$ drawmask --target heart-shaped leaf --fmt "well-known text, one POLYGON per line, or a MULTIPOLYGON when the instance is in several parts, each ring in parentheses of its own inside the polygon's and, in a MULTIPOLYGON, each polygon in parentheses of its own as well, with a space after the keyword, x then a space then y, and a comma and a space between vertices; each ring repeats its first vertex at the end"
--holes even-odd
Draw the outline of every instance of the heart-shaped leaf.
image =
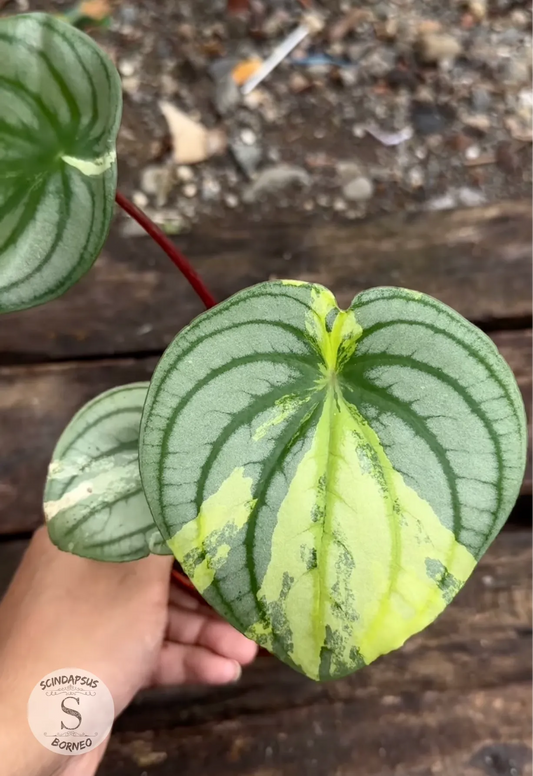
POLYGON ((49 534, 53 542, 61 549, 81 556, 103 561, 131 561, 151 554, 170 554, 153 520, 144 495, 140 479, 138 456, 139 429, 143 405, 147 394, 148 383, 135 383, 105 392, 84 406, 75 416, 63 433, 55 449, 49 469, 45 492, 44 508, 49 534))
POLYGON ((46 14, 28 14, 0 20, 0 312, 18 310, 40 304, 59 296, 78 280, 93 264, 107 235, 112 215, 116 184, 116 162, 115 141, 121 117, 121 83, 116 69, 96 44, 82 32, 46 14))
POLYGON ((198 590, 231 623, 291 665, 315 679, 339 678, 402 645, 407 638, 427 626, 454 597, 507 517, 519 491, 525 463, 525 410, 514 377, 490 340, 458 314, 429 296, 402 289, 382 288, 360 293, 347 311, 340 311, 331 292, 318 285, 282 281, 262 284, 242 292, 199 317, 172 342, 155 371, 143 413, 140 454, 142 482, 157 525, 198 590))

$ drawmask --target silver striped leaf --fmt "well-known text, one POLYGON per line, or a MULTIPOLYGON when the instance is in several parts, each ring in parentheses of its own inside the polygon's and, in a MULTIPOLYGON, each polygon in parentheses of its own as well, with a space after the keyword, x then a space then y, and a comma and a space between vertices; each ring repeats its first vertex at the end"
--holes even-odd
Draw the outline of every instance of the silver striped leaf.
POLYGON ((150 554, 171 554, 154 524, 140 481, 138 450, 139 429, 143 405, 147 394, 148 383, 135 383, 105 392, 87 404, 77 413, 63 433, 54 451, 48 472, 44 498, 44 510, 49 534, 53 542, 61 549, 83 557, 105 561, 127 561, 139 559, 150 554))
POLYGON ((44 303, 64 293, 92 266, 106 238, 112 217, 116 184, 116 158, 115 143, 121 116, 122 101, 120 78, 112 63, 96 44, 82 32, 48 15, 38 13, 0 19, 0 312, 19 310, 44 303))
POLYGON ((526 431, 524 407, 514 377, 488 337, 448 307, 429 296, 398 288, 381 288, 359 293, 348 310, 339 310, 333 295, 323 286, 281 280, 247 289, 197 318, 170 344, 151 381, 141 427, 140 461, 143 486, 157 526, 198 590, 231 623, 296 669, 319 681, 346 675, 394 649, 434 620, 457 593, 506 519, 519 491, 525 465, 526 431))

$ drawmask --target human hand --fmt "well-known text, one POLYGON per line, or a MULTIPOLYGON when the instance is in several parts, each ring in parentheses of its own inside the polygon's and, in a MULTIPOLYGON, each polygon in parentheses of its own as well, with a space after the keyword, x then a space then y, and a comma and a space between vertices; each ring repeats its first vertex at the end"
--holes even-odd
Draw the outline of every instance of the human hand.
POLYGON ((170 584, 171 558, 152 556, 132 563, 118 564, 96 562, 61 552, 50 542, 45 527, 35 534, 6 596, 0 605, 0 756, 5 776, 93 776, 104 753, 105 744, 86 754, 71 757, 53 754, 38 743, 29 730, 26 707, 32 688, 49 672, 65 667, 77 667, 93 673, 107 685, 113 697, 116 715, 120 714, 140 689, 151 686, 193 683, 222 684, 238 680, 242 666, 254 660, 257 647, 192 596, 170 584))

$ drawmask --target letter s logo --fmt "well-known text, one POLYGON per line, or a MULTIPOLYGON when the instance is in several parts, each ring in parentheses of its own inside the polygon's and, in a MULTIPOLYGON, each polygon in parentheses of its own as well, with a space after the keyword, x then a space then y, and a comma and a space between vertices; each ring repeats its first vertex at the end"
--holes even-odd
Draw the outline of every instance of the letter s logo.
POLYGON ((79 705, 80 700, 79 697, 71 696, 67 696, 61 703, 61 708, 63 712, 74 717, 78 719, 78 724, 74 727, 68 727, 61 720, 61 729, 74 730, 78 729, 82 722, 82 718, 81 714, 77 711, 65 705, 66 700, 72 699, 79 705))

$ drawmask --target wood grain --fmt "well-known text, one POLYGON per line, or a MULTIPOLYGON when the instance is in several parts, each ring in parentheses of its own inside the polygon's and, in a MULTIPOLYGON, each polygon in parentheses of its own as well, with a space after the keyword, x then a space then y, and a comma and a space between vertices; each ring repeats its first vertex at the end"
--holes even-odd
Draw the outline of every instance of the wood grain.
MULTIPOLYGON (((396 285, 423 291, 442 300, 472 320, 494 326, 494 320, 528 320, 531 314, 531 202, 517 201, 458 211, 391 215, 363 222, 331 222, 288 215, 285 222, 250 221, 237 214, 221 223, 210 221, 196 227, 191 234, 175 239, 219 301, 248 286, 271 278, 286 277, 323 283, 335 293, 341 306, 347 306, 355 294, 371 286, 396 285)), ((62 298, 44 306, 0 318, 0 355, 4 363, 25 360, 36 361, 161 351, 182 327, 202 310, 202 306, 173 265, 148 238, 123 239, 114 228, 104 251, 91 272, 62 298)))
MULTIPOLYGON (((0 459, 0 534, 33 530, 41 521, 41 500, 47 467, 55 444, 62 431, 77 410, 86 402, 106 389, 133 381, 150 379, 157 360, 149 359, 123 359, 57 364, 8 367, 0 368, 0 433, 2 440, 2 455, 0 459)), ((531 403, 531 331, 512 331, 492 334, 493 339, 515 372, 528 409, 531 403)), ((531 494, 531 464, 530 460, 522 492, 531 494)))
MULTIPOLYGON (((344 680, 322 684, 314 683, 271 658, 260 659, 245 672, 240 683, 223 688, 170 688, 141 694, 117 722, 109 749, 98 776, 212 776, 400 776, 528 776, 531 772, 531 532, 502 532, 453 603, 434 624, 397 651, 344 680)), ((16 555, 5 542, 0 545, 0 569, 16 555)), ((15 549, 20 555, 24 544, 18 542, 15 549)))
POLYGON ((380 702, 346 701, 257 715, 191 729, 176 728, 135 734, 121 733, 114 734, 97 776, 273 776, 430 776, 435 773, 445 776, 531 776, 530 721, 530 688, 525 684, 518 686, 510 685, 494 690, 464 692, 426 693, 418 697, 391 698, 387 696, 380 702))

